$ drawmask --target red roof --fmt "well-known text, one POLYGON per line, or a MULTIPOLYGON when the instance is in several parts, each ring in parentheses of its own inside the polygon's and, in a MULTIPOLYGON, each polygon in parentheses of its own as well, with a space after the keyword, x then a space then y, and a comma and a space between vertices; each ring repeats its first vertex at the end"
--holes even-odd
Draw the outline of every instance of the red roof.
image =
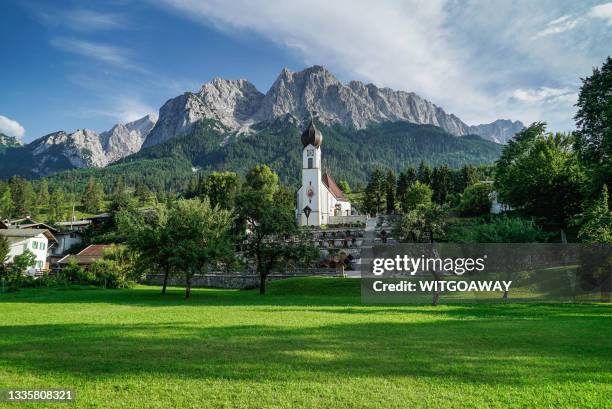
POLYGON ((322 181, 324 184, 329 190, 336 198, 337 200, 348 201, 348 200, 345 196, 332 177, 326 170, 322 176, 322 181))
POLYGON ((101 244, 97 245, 91 245, 87 247, 76 255, 80 256, 97 257, 101 257, 104 255, 104 251, 109 248, 113 246, 112 245, 106 244, 101 244))
POLYGON ((67 255, 58 261, 58 264, 67 264, 73 259, 80 265, 88 265, 102 258, 105 250, 112 247, 114 245, 104 244, 99 245, 91 245, 86 248, 76 255, 67 255))

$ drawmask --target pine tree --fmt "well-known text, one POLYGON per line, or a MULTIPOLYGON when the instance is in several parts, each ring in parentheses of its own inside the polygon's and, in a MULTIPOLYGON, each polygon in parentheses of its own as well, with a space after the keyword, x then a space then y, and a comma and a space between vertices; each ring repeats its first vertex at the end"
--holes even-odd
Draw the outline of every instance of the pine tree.
POLYGON ((50 196, 48 213, 49 217, 49 221, 53 221, 54 222, 63 220, 65 217, 65 195, 64 191, 61 187, 56 189, 52 192, 50 196))
POLYGON ((443 165, 434 169, 431 179, 431 187, 433 191, 433 200, 438 203, 441 204, 445 203, 448 195, 452 190, 452 172, 447 165, 443 165))
POLYGON ((392 170, 389 170, 387 174, 385 183, 386 193, 386 209, 388 214, 391 214, 395 212, 395 208, 396 186, 397 182, 395 174, 392 170))
POLYGON ((14 213, 19 216, 23 216, 30 215, 34 209, 35 195, 31 183, 22 177, 14 176, 9 181, 14 207, 14 213))
POLYGON ((12 194, 11 190, 7 184, 2 192, 0 189, 0 218, 9 218, 13 216, 14 204, 12 198, 12 194))
POLYGON ((145 205, 148 201, 152 194, 148 187, 143 183, 138 183, 136 186, 135 191, 135 195, 138 199, 140 206, 145 205))
POLYGON ((45 207, 48 205, 50 197, 49 191, 49 187, 48 182, 46 178, 43 178, 40 182, 36 199, 36 204, 41 207, 45 207))
POLYGON ((83 197, 83 202, 84 210, 89 213, 97 213, 100 211, 102 202, 104 195, 103 189, 101 185, 97 182, 93 176, 89 180, 86 189, 85 193, 83 197))
POLYGON ((417 175, 417 180, 422 183, 427 185, 431 185, 432 169, 423 161, 421 161, 418 168, 417 175))
POLYGON ((408 189, 413 183, 417 181, 417 170, 413 167, 410 167, 401 172, 400 173, 397 183, 397 188, 396 195, 400 202, 405 195, 408 189))
POLYGON ((385 193, 385 178, 380 168, 376 167, 373 171, 365 191, 364 206, 367 213, 372 214, 379 214, 381 210, 382 200, 385 193))
POLYGON ((463 192, 467 187, 473 185, 478 182, 478 173, 476 168, 472 165, 464 165, 457 173, 458 177, 457 178, 457 185, 454 190, 458 193, 463 192))

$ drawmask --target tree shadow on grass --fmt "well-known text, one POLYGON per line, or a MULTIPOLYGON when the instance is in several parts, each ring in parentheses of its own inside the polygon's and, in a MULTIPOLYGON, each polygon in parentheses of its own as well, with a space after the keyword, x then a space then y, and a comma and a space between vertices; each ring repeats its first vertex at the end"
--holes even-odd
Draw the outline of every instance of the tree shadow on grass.
POLYGON ((398 323, 391 322, 338 324, 309 327, 250 325, 210 327, 191 323, 108 325, 71 324, 6 326, 0 327, 0 367, 14 373, 31 372, 38 375, 55 374, 65 377, 86 378, 156 374, 195 379, 298 381, 333 380, 355 377, 386 377, 444 378, 456 382, 489 385, 540 385, 563 382, 605 382, 609 377, 612 366, 609 317, 601 317, 578 329, 573 321, 561 317, 543 318, 512 322, 501 318, 398 323))

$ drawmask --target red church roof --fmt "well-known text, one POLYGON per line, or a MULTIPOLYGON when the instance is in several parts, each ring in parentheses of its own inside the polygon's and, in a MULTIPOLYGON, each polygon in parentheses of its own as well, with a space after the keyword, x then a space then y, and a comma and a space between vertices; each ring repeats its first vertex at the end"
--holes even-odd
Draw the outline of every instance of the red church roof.
POLYGON ((329 190, 336 198, 338 200, 345 201, 349 201, 344 195, 344 194, 338 186, 330 174, 326 171, 325 171, 322 176, 322 181, 324 184, 329 190))

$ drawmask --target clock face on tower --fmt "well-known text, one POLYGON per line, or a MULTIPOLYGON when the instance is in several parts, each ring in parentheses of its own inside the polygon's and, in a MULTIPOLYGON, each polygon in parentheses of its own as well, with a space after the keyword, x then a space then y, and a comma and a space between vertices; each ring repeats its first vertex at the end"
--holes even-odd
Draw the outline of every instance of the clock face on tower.
POLYGON ((306 194, 309 199, 312 199, 314 195, 314 193, 313 189, 309 187, 307 190, 306 194))
POLYGON ((313 157, 314 155, 314 149, 308 149, 307 152, 307 157, 313 157))

